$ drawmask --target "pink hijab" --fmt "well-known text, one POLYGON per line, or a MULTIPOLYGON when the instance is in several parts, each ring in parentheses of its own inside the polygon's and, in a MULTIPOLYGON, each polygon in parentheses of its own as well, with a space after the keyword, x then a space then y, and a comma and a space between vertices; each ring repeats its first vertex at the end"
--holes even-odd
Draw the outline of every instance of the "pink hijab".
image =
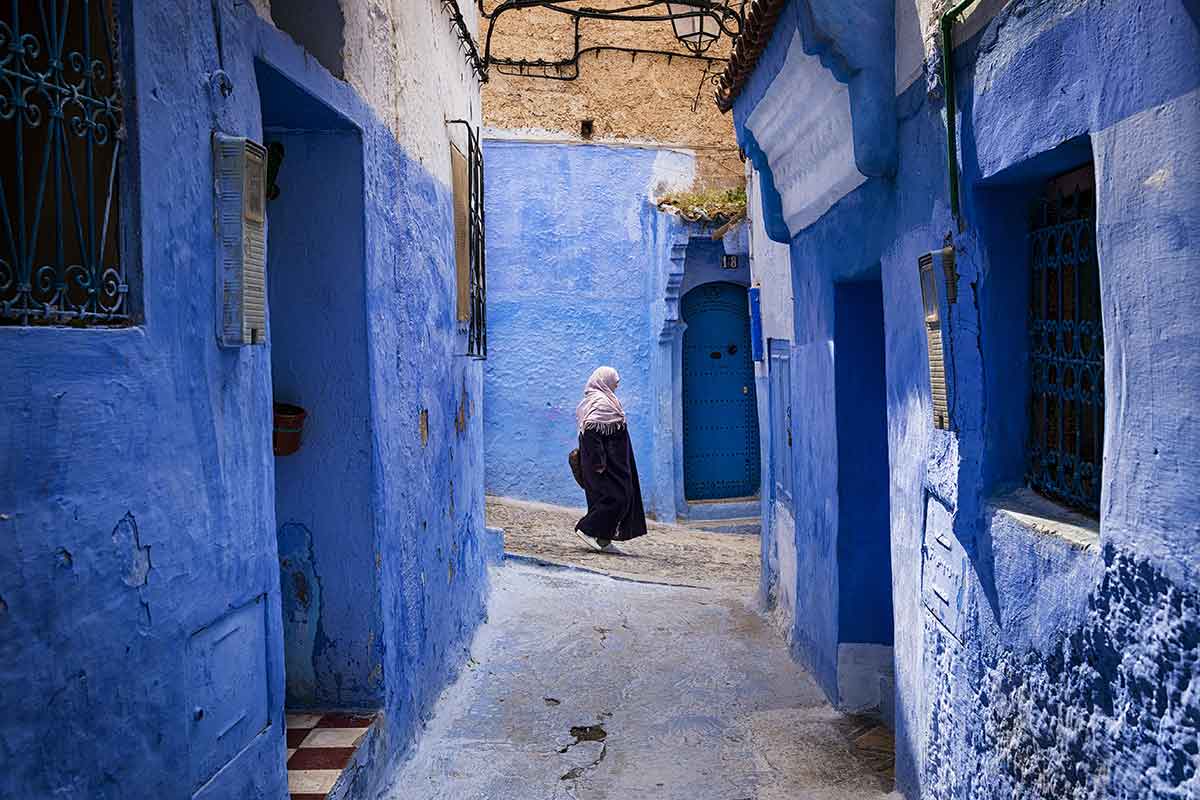
POLYGON ((610 435, 626 423, 626 417, 623 408, 615 393, 620 378, 618 373, 613 367, 603 366, 596 369, 589 378, 585 387, 583 397, 576 410, 579 433, 591 428, 604 435, 610 435))

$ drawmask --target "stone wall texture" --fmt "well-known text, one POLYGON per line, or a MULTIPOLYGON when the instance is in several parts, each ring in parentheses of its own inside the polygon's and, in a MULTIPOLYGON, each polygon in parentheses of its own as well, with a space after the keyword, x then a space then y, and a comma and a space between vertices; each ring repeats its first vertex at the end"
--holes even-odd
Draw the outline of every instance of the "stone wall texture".
MULTIPOLYGON (((723 65, 688 59, 609 52, 585 55, 576 81, 561 81, 504 75, 496 66, 483 89, 484 117, 489 128, 579 139, 581 120, 593 120, 595 142, 639 141, 666 144, 694 151, 697 161, 697 188, 720 188, 744 186, 743 168, 739 159, 730 115, 721 115, 712 99, 715 87, 707 77, 719 73, 723 65)), ((493 34, 492 54, 498 56, 556 59, 571 54, 574 44, 573 28, 567 16, 540 8, 507 13, 498 19, 493 34)), ((581 46, 612 45, 686 53, 672 33, 669 21, 639 23, 586 20, 581 23, 581 46)), ((728 39, 722 39, 708 52, 722 59, 728 52, 728 39)), ((607 0, 588 4, 599 8, 625 4, 607 0)), ((492 11, 497 2, 487 0, 485 7, 492 11)))

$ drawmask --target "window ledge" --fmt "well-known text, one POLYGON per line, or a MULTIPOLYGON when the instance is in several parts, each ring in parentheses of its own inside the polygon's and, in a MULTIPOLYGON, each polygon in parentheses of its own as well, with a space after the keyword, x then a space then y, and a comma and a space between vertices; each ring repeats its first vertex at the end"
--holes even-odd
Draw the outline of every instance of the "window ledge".
POLYGON ((1000 515, 1036 533, 1062 539, 1074 548, 1090 551, 1098 551, 1100 546, 1100 534, 1098 521, 1067 508, 1041 496, 1028 488, 1021 488, 1008 494, 993 498, 988 503, 994 517, 1000 515))

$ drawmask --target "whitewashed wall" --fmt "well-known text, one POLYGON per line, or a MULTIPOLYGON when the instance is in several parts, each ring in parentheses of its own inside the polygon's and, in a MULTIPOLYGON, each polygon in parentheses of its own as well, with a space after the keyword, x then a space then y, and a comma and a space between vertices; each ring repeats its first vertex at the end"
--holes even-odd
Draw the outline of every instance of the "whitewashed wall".
POLYGON ((785 63, 747 119, 746 126, 767 158, 781 201, 783 219, 793 237, 817 220, 839 200, 867 180, 856 167, 848 87, 822 65, 819 58, 805 53, 800 35, 795 32, 790 43, 785 63))
POLYGON ((750 251, 752 284, 761 287, 761 309, 764 338, 793 339, 793 299, 789 247, 769 239, 764 226, 760 182, 757 171, 749 169, 748 214, 750 218, 750 251))

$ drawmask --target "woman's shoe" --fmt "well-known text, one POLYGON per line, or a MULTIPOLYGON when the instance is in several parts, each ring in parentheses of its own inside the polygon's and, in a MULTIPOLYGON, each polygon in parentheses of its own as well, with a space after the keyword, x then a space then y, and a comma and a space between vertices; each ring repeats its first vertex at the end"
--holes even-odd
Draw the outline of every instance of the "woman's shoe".
POLYGON ((586 544, 589 549, 600 552, 604 552, 605 548, 601 546, 599 541, 587 535, 578 529, 575 529, 574 532, 576 536, 586 544))

